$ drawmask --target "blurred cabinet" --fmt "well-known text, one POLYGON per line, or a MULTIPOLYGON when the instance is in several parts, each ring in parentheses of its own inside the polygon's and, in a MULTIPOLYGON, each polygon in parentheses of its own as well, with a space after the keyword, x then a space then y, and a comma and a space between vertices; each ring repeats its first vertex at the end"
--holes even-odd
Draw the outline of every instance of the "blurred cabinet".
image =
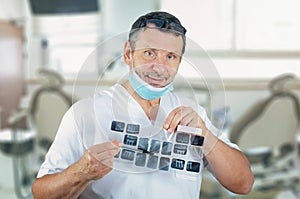
POLYGON ((17 109, 20 100, 25 90, 25 83, 23 63, 23 28, 6 21, 0 21, 0 115, 1 119, 0 128, 6 128, 9 126, 8 121, 8 117, 10 116, 11 112, 17 109))

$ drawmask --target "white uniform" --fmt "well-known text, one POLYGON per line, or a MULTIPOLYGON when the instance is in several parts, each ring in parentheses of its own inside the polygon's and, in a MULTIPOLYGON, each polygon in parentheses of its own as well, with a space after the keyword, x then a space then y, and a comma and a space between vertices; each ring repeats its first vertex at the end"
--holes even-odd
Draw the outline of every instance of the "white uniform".
MULTIPOLYGON (((173 109, 181 105, 193 107, 203 119, 208 129, 212 132, 217 135, 218 131, 210 122, 203 108, 189 101, 180 98, 171 92, 165 95, 161 99, 159 109, 155 121, 150 121, 141 107, 119 83, 109 89, 94 95, 94 97, 82 100, 76 103, 65 115, 62 121, 54 141, 46 156, 46 160, 42 165, 38 174, 38 177, 63 171, 66 168, 81 158, 84 153, 90 146, 116 139, 122 142, 126 132, 116 132, 111 129, 112 121, 120 121, 126 124, 140 124, 140 131, 144 137, 155 138, 160 134, 157 127, 161 127, 167 116, 173 109), (149 128, 151 132, 149 135, 149 128)), ((122 166, 122 162, 127 162, 119 158, 116 165, 112 171, 101 179, 90 183, 80 196, 80 198, 114 198, 126 199, 145 198, 149 199, 168 198, 176 199, 189 198, 199 198, 202 175, 203 164, 202 157, 196 157, 190 151, 186 160, 191 160, 195 162, 199 162, 200 167, 198 172, 189 172, 185 170, 176 169, 169 167, 168 170, 153 169, 153 172, 133 172, 137 167, 129 165, 130 169, 126 170, 126 164, 122 166)), ((237 148, 237 146, 231 143, 221 135, 219 138, 233 147, 237 148)), ((163 157, 159 153, 158 158, 163 157)), ((169 161, 172 162, 172 156, 169 161)))

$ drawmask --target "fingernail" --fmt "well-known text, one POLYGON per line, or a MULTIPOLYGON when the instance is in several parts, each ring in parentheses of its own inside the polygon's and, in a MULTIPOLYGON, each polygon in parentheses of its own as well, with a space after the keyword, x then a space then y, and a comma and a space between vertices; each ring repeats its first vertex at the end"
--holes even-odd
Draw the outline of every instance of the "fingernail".
POLYGON ((165 129, 168 129, 169 127, 168 123, 167 125, 166 123, 164 126, 165 129))
POLYGON ((122 143, 120 142, 118 142, 118 146, 121 147, 122 145, 122 143))
POLYGON ((114 139, 113 141, 112 139, 113 144, 114 144, 119 147, 123 146, 122 145, 122 143, 114 139))

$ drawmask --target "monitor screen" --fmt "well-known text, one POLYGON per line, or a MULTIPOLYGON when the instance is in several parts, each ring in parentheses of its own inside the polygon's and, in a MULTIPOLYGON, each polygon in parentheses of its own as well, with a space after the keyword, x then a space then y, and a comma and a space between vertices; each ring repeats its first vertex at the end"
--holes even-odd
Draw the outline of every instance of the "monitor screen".
POLYGON ((98 0, 87 0, 89 1, 83 0, 30 0, 30 4, 31 10, 34 15, 47 14, 74 14, 81 13, 98 12, 99 10, 98 0))

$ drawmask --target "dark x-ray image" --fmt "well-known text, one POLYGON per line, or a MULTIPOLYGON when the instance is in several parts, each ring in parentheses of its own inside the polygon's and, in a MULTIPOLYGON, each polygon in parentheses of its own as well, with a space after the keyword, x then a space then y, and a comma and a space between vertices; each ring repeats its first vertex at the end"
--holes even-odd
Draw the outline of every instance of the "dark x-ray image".
POLYGON ((200 163, 196 162, 188 161, 187 164, 186 170, 188 171, 195 172, 199 172, 200 170, 200 163))
POLYGON ((147 166, 149 168, 156 169, 157 167, 158 160, 158 156, 153 155, 149 155, 147 166))
POLYGON ((141 167, 145 166, 146 158, 146 154, 144 153, 137 153, 135 163, 136 166, 141 166, 141 167))
POLYGON ((181 143, 188 144, 189 142, 189 134, 183 133, 177 133, 176 138, 176 142, 181 143))
POLYGON ((124 122, 112 121, 111 126, 111 130, 115 131, 122 132, 124 131, 125 123, 124 122))
POLYGON ((191 145, 199 146, 203 146, 204 138, 203 136, 191 136, 191 145))
POLYGON ((185 161, 180 159, 172 159, 171 167, 175 169, 183 170, 184 168, 185 161))
POLYGON ((141 125, 133 124, 127 124, 126 131, 127 133, 134 134, 139 134, 140 126, 141 125))
POLYGON ((148 147, 149 139, 147 138, 139 138, 138 149, 145 151, 148 151, 148 147))
POLYGON ((150 152, 159 153, 160 151, 160 149, 161 141, 157 140, 153 140, 151 141, 150 152))
POLYGON ((127 145, 134 146, 138 145, 137 144, 137 138, 138 140, 137 136, 127 135, 125 135, 123 143, 127 145))
POLYGON ((170 159, 165 157, 162 157, 160 158, 159 167, 160 170, 168 171, 169 169, 170 159))
POLYGON ((161 154, 166 155, 171 155, 172 151, 172 145, 174 145, 170 142, 163 142, 162 147, 162 149, 161 154))
POLYGON ((177 144, 174 145, 174 150, 173 151, 174 153, 182 155, 186 155, 187 153, 187 145, 177 144))
POLYGON ((127 160, 133 161, 134 160, 135 152, 131 150, 123 149, 121 154, 121 158, 127 160))

